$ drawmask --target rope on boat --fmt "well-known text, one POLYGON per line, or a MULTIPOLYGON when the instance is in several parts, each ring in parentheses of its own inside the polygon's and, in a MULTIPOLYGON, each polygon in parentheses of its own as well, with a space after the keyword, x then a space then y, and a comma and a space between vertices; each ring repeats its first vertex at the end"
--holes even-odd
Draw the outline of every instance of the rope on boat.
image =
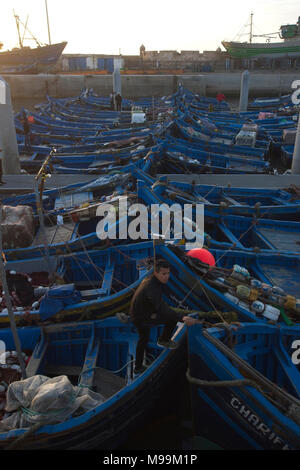
POLYGON ((243 379, 216 381, 210 381, 197 378, 191 376, 190 371, 191 370, 187 369, 186 376, 187 380, 191 383, 197 385, 205 387, 233 387, 252 386, 258 389, 258 385, 253 381, 249 379, 243 379))

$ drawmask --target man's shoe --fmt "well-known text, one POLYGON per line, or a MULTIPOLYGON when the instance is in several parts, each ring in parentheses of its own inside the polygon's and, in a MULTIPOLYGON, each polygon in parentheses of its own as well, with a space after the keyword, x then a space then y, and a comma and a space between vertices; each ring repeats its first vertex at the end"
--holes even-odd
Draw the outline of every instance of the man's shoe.
POLYGON ((178 346, 179 345, 175 342, 171 340, 167 341, 164 341, 159 338, 157 342, 157 345, 161 347, 163 347, 169 349, 176 349, 178 346))
POLYGON ((121 322, 125 324, 129 323, 130 321, 130 316, 126 314, 123 312, 119 312, 115 314, 117 315, 116 316, 119 320, 121 322))
POLYGON ((134 374, 136 375, 141 374, 147 370, 147 366, 143 365, 138 369, 135 367, 134 370, 134 374))

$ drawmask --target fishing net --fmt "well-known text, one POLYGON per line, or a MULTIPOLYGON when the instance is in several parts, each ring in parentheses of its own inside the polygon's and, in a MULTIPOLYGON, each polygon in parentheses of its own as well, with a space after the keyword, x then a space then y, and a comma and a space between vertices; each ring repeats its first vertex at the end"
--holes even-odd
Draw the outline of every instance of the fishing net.
POLYGON ((29 427, 38 423, 53 424, 62 422, 73 416, 77 416, 96 407, 106 399, 103 396, 90 390, 86 387, 73 386, 67 376, 62 375, 57 377, 51 378, 41 375, 37 375, 20 381, 14 382, 8 387, 7 396, 6 412, 11 415, 5 417, 0 423, 0 432, 5 432, 12 429, 29 427))

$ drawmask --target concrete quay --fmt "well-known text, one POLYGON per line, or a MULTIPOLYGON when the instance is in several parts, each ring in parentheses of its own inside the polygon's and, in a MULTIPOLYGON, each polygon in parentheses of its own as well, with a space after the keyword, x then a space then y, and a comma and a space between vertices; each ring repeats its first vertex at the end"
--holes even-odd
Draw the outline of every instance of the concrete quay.
MULTIPOLYGON (((177 91, 179 81, 187 88, 193 92, 202 95, 215 96, 220 90, 228 96, 239 96, 242 72, 226 72, 222 73, 210 73, 175 75, 121 75, 123 97, 131 99, 149 96, 167 96, 177 91)), ((2 75, 10 86, 13 99, 39 99, 44 100, 47 95, 59 98, 77 96, 83 88, 92 88, 98 95, 107 96, 112 92, 112 75, 100 75, 39 74, 35 75, 2 75)), ((293 81, 300 80, 300 71, 295 73, 285 72, 262 73, 256 72, 250 72, 250 97, 259 96, 276 96, 293 92, 292 85, 293 81)))
MULTIPOLYGON (((287 188, 291 185, 295 185, 300 187, 300 175, 261 175, 251 174, 247 175, 231 174, 222 175, 210 174, 197 175, 185 174, 168 174, 163 176, 167 176, 168 180, 189 183, 194 182, 198 184, 229 187, 264 188, 282 189, 287 188)), ((30 193, 34 192, 34 175, 25 175, 3 175, 1 180, 5 183, 0 186, 0 200, 12 195, 30 193)), ((79 183, 86 184, 97 179, 101 175, 83 175, 61 174, 53 174, 51 178, 47 178, 45 184, 45 190, 59 188, 61 189, 67 186, 79 183)))

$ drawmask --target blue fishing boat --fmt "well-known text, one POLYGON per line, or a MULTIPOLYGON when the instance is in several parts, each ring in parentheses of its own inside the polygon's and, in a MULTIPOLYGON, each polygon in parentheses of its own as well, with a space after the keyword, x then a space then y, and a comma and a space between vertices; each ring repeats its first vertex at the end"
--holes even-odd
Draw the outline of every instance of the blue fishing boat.
POLYGON ((248 270, 251 275, 262 282, 270 285, 277 286, 289 294, 297 297, 299 293, 300 261, 300 256, 295 254, 273 253, 259 252, 261 253, 251 253, 240 250, 231 250, 210 248, 209 250, 215 258, 217 266, 231 270, 234 265, 238 265, 248 270))
MULTIPOLYGON (((231 215, 223 215, 223 208, 226 214, 226 206, 220 206, 219 213, 205 209, 205 242, 207 246, 214 248, 220 248, 235 249, 258 252, 263 251, 289 253, 299 253, 300 229, 300 222, 294 221, 271 219, 263 218, 268 215, 268 210, 260 211, 260 206, 255 207, 255 212, 252 218, 243 216, 231 215)), ((180 198, 170 199, 159 196, 149 186, 150 178, 145 179, 142 172, 135 170, 133 172, 138 178, 139 174, 144 181, 138 181, 138 197, 146 204, 161 204, 170 202, 170 204, 179 203, 182 207, 186 202, 180 198)), ((193 210, 195 210, 195 205, 191 204, 193 210)), ((201 200, 198 203, 203 204, 201 200)))
POLYGON ((299 395, 300 377, 298 368, 292 361, 294 341, 299 341, 300 335, 299 329, 259 324, 241 324, 240 327, 219 328, 215 327, 206 330, 200 325, 193 325, 188 332, 189 366, 187 376, 191 389, 193 422, 196 434, 211 440, 225 449, 258 449, 265 450, 300 449, 300 422, 299 418, 300 404, 299 395))
POLYGON ((161 157, 158 161, 157 174, 202 174, 206 173, 229 174, 267 173, 269 170, 269 163, 264 161, 248 159, 241 157, 217 154, 204 149, 202 150, 186 148, 181 148, 173 149, 171 143, 162 148, 161 157))
POLYGON ((239 156, 243 156, 252 157, 252 159, 258 159, 263 160, 268 158, 268 153, 269 149, 267 144, 266 148, 258 148, 233 144, 233 142, 223 143, 221 137, 219 142, 210 142, 210 138, 203 139, 203 134, 194 128, 190 125, 184 122, 179 120, 175 120, 176 129, 177 133, 174 133, 174 137, 179 138, 184 141, 185 140, 189 142, 189 146, 193 146, 198 148, 202 148, 216 153, 223 154, 227 155, 228 154, 239 156))
POLYGON ((253 101, 249 103, 249 110, 258 109, 265 111, 268 110, 276 110, 281 107, 284 106, 288 106, 286 105, 292 106, 292 104, 291 95, 285 95, 278 98, 263 97, 254 99, 253 101))
MULTIPOLYGON (((120 310, 127 313, 132 295, 143 279, 151 273, 152 268, 144 261, 153 256, 153 242, 146 242, 113 247, 100 250, 88 250, 61 256, 51 256, 47 258, 39 258, 7 262, 5 267, 16 320, 20 324, 30 324, 42 321, 66 321, 95 319, 113 315, 120 310)), ((0 323, 2 327, 9 324, 7 309, 2 306, 0 314, 0 323)))
MULTIPOLYGON (((34 412, 29 403, 22 408, 27 419, 26 424, 17 429, 7 427, 5 420, 0 421, 0 448, 5 449, 10 448, 31 450, 36 449, 84 450, 91 449, 116 449, 127 439, 131 432, 138 431, 143 422, 153 413, 153 407, 159 407, 165 389, 184 366, 184 357, 183 350, 186 328, 180 322, 172 338, 179 347, 174 350, 161 349, 156 343, 162 327, 158 326, 151 329, 147 352, 148 367, 144 373, 137 376, 134 375, 135 350, 138 339, 137 331, 131 323, 123 324, 116 318, 110 318, 101 321, 20 328, 18 330, 22 350, 31 355, 26 369, 28 379, 42 376, 50 378, 68 376, 72 384, 72 397, 92 397, 94 406, 88 410, 79 407, 73 415, 66 413, 69 400, 58 410, 48 405, 46 411, 34 412)), ((5 342, 7 350, 15 349, 11 329, 1 330, 0 339, 5 342)), ((19 389, 23 382, 18 382, 19 389)))
POLYGON ((274 280, 272 275, 280 266, 280 258, 273 262, 267 257, 249 258, 241 253, 234 253, 231 258, 227 252, 211 250, 216 256, 217 267, 211 267, 192 257, 187 255, 183 246, 172 246, 160 246, 160 254, 172 265, 172 276, 169 284, 170 298, 176 307, 183 306, 193 311, 199 311, 210 312, 210 316, 220 321, 224 321, 224 313, 231 315, 235 320, 251 322, 266 322, 271 321, 289 325, 299 322, 300 304, 297 298, 297 285, 291 283, 291 277, 299 274, 299 259, 284 259, 282 281, 274 275, 274 280), (290 261, 291 267, 290 278, 288 273, 290 261), (240 261, 240 265, 233 264, 240 261), (288 290, 291 289, 291 296, 288 290))
MULTIPOLYGON (((162 176, 156 182, 153 178, 153 191, 168 204, 178 202, 178 203, 189 204, 202 203, 209 212, 218 214, 252 216, 264 214, 264 218, 280 219, 285 220, 299 220, 300 208, 300 200, 299 195, 292 186, 286 190, 263 188, 238 188, 232 187, 190 184, 182 182, 170 181, 170 177, 162 176)), ((142 174, 140 171, 139 176, 142 180, 142 174)))
MULTIPOLYGON (((15 317, 18 324, 28 324, 49 321, 63 321, 101 318, 112 315, 119 311, 127 312, 132 295, 143 279, 153 271, 153 241, 146 241, 127 245, 116 245, 104 250, 93 250, 55 257, 30 259, 21 261, 9 261, 6 265, 7 276, 13 304, 15 317)), ((297 297, 297 284, 295 280, 299 273, 299 257, 291 256, 260 254, 251 254, 240 251, 210 250, 215 257, 216 267, 212 268, 187 255, 183 245, 176 247, 174 241, 154 247, 156 255, 168 261, 171 267, 171 276, 167 287, 169 303, 174 307, 181 307, 193 311, 202 311, 218 320, 225 317, 229 311, 232 318, 244 321, 267 321, 271 318, 289 324, 299 321, 299 301, 297 297)), ((0 326, 5 327, 9 322, 7 310, 1 298, 0 326)))
MULTIPOLYGON (((103 248, 107 246, 107 241, 101 240, 97 234, 97 225, 104 218, 97 216, 97 211, 108 202, 114 207, 118 207, 120 198, 124 193, 124 189, 119 188, 115 193, 105 196, 106 192, 101 183, 108 184, 119 181, 126 183, 126 174, 119 179, 117 175, 97 179, 94 186, 92 182, 84 186, 78 187, 78 192, 75 190, 62 192, 55 190, 46 191, 45 198, 43 199, 45 212, 45 226, 39 226, 38 217, 35 213, 33 221, 36 225, 35 229, 27 241, 27 245, 18 246, 17 240, 13 242, 6 238, 3 242, 4 252, 7 260, 27 259, 39 257, 46 254, 45 243, 47 243, 49 254, 55 256, 93 248, 103 248)), ((30 194, 22 199, 26 206, 31 206, 35 211, 36 205, 34 195, 30 194)), ((20 204, 21 197, 6 199, 12 205, 20 204)), ((136 201, 136 196, 129 192, 126 197, 129 204, 136 201)), ((116 231, 120 221, 116 219, 116 231)))

